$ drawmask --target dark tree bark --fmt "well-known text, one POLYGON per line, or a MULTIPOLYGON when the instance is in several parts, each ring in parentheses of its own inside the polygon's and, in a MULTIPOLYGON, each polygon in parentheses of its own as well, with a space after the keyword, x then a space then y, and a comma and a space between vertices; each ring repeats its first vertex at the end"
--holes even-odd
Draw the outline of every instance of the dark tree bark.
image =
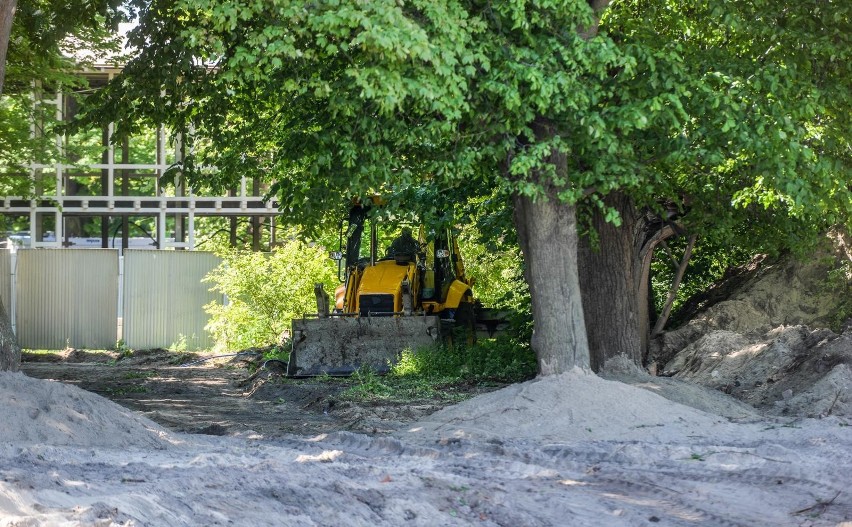
POLYGON ((17 343, 16 338, 12 330, 10 319, 1 301, 0 304, 0 371, 18 371, 20 366, 21 352, 20 348, 17 343))
MULTIPOLYGON (((546 195, 535 199, 517 194, 513 197, 514 207, 514 220, 525 262, 525 276, 530 288, 534 326, 531 346, 537 357, 540 375, 560 374, 576 367, 589 369, 589 354, 577 266, 577 236, 575 206, 563 203, 556 197, 556 191, 542 180, 538 182, 547 190, 546 195)), ((554 151, 548 160, 560 175, 568 175, 566 154, 554 151)), ((537 135, 542 138, 554 132, 547 124, 539 122, 536 127, 537 135)))
POLYGON ((11 34, 12 25, 14 18, 16 8, 17 0, 0 0, 0 95, 2 95, 5 80, 6 62, 7 52, 11 34))
POLYGON ((638 250, 634 242, 641 234, 644 222, 628 197, 616 192, 605 197, 603 202, 621 212, 622 224, 619 228, 605 221, 603 214, 595 210, 590 223, 597 235, 597 244, 587 236, 580 240, 578 254, 578 264, 592 369, 598 372, 607 359, 623 354, 640 365, 643 355, 642 333, 647 332, 648 322, 647 302, 639 299, 643 288, 647 295, 647 287, 642 288, 641 271, 637 266, 638 250))
POLYGON ((619 211, 623 224, 618 227, 606 222, 599 210, 594 212, 591 223, 597 234, 597 244, 587 237, 580 240, 578 262, 592 370, 599 371, 610 358, 624 355, 638 365, 642 365, 647 354, 650 332, 650 290, 649 285, 650 267, 654 250, 658 244, 676 234, 672 225, 657 221, 652 224, 647 216, 637 209, 629 197, 619 192, 614 192, 604 198, 605 203, 619 211))

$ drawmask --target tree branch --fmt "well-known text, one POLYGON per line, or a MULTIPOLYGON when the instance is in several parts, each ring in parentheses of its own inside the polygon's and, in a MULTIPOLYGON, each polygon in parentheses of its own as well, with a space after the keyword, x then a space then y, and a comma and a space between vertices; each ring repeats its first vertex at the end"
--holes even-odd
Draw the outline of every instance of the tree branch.
POLYGON ((651 338, 657 336, 663 329, 669 317, 675 298, 691 256, 692 251, 698 235, 693 234, 689 238, 688 244, 673 281, 662 313, 660 317, 656 322, 651 334, 651 338))
POLYGON ((589 27, 579 27, 578 30, 579 35, 585 40, 589 40, 597 35, 599 26, 600 16, 603 11, 611 2, 611 0, 589 0, 589 5, 592 9, 593 13, 593 24, 589 27))
POLYGON ((6 62, 8 47, 11 35, 12 26, 16 10, 17 0, 0 0, 0 95, 2 95, 5 80, 6 62))

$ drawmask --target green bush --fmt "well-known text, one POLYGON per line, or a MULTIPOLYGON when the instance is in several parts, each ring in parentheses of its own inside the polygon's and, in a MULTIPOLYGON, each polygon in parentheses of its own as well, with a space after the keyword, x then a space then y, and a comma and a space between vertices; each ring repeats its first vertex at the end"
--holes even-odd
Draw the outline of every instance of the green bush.
POLYGON ((219 254, 224 261, 204 279, 213 284, 211 290, 227 295, 228 303, 211 302, 204 307, 211 317, 206 329, 211 332, 219 349, 242 349, 276 344, 284 330, 290 327, 292 319, 316 310, 314 283, 323 283, 331 295, 333 290, 332 285, 337 283, 335 269, 322 248, 297 241, 291 241, 269 253, 247 252, 230 249, 219 254))
POLYGON ((415 351, 406 350, 387 376, 381 376, 369 371, 356 371, 351 378, 352 385, 339 395, 344 399, 369 400, 412 401, 426 398, 457 402, 476 394, 467 388, 455 389, 473 384, 491 385, 502 383, 521 382, 535 377, 537 369, 535 356, 528 345, 518 345, 516 341, 508 337, 502 337, 497 339, 481 341, 473 346, 426 348, 415 351))
POLYGON ((393 366, 391 374, 397 377, 407 377, 412 376, 430 379, 444 379, 482 381, 519 382, 533 378, 538 370, 535 356, 528 345, 519 344, 516 340, 507 337, 483 340, 473 345, 461 345, 422 349, 415 352, 410 350, 404 351, 398 363, 393 366))

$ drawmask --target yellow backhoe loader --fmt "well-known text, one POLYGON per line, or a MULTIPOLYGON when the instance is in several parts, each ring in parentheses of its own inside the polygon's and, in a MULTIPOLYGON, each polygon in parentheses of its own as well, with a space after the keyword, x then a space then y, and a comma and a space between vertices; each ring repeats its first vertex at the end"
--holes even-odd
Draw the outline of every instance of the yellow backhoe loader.
POLYGON ((379 205, 379 200, 370 203, 354 205, 341 225, 340 250, 331 254, 338 262, 338 275, 342 282, 335 291, 333 306, 320 285, 316 290, 318 310, 316 314, 293 320, 292 328, 292 347, 288 369, 289 376, 348 375, 359 369, 367 369, 379 373, 386 373, 405 349, 415 350, 438 343, 463 328, 472 338, 475 334, 473 280, 466 277, 456 238, 450 230, 430 231, 421 225, 382 222, 369 218, 370 207, 379 205), (391 241, 389 229, 399 236, 391 241))

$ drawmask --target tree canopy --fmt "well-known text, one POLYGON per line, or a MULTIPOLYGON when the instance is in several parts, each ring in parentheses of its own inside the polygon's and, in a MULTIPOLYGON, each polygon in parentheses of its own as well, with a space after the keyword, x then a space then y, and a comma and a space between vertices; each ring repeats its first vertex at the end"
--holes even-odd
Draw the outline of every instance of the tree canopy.
MULTIPOLYGON (((56 151, 52 128, 55 123, 56 107, 37 103, 44 93, 55 94, 58 90, 69 91, 81 86, 80 68, 105 55, 115 56, 120 52, 121 44, 116 25, 131 15, 133 9, 122 0, 31 0, 7 1, 2 8, 9 9, 11 20, 7 35, 0 32, 0 43, 9 47, 3 63, 5 74, 0 76, 0 145, 0 165, 6 169, 27 165, 34 161, 47 162, 62 154, 56 151), (30 128, 36 125, 35 134, 30 128)), ((7 194, 29 194, 28 182, 6 178, 2 183, 7 194)))
POLYGON ((663 71, 661 82, 647 79, 629 83, 626 89, 641 90, 655 112, 662 105, 681 111, 676 128, 661 134, 655 127, 633 143, 648 150, 647 174, 631 194, 639 201, 667 197, 694 211, 686 219, 706 234, 719 233, 731 239, 742 222, 752 220, 753 231, 738 240, 744 243, 768 239, 791 227, 790 217, 809 224, 823 225, 848 219, 850 210, 849 176, 850 148, 848 130, 852 129, 849 113, 852 79, 850 72, 850 7, 838 2, 803 2, 792 5, 768 1, 750 2, 695 2, 688 5, 616 3, 603 22, 617 41, 642 42, 656 57, 646 66, 663 71), (763 229, 771 236, 755 236, 763 229))

